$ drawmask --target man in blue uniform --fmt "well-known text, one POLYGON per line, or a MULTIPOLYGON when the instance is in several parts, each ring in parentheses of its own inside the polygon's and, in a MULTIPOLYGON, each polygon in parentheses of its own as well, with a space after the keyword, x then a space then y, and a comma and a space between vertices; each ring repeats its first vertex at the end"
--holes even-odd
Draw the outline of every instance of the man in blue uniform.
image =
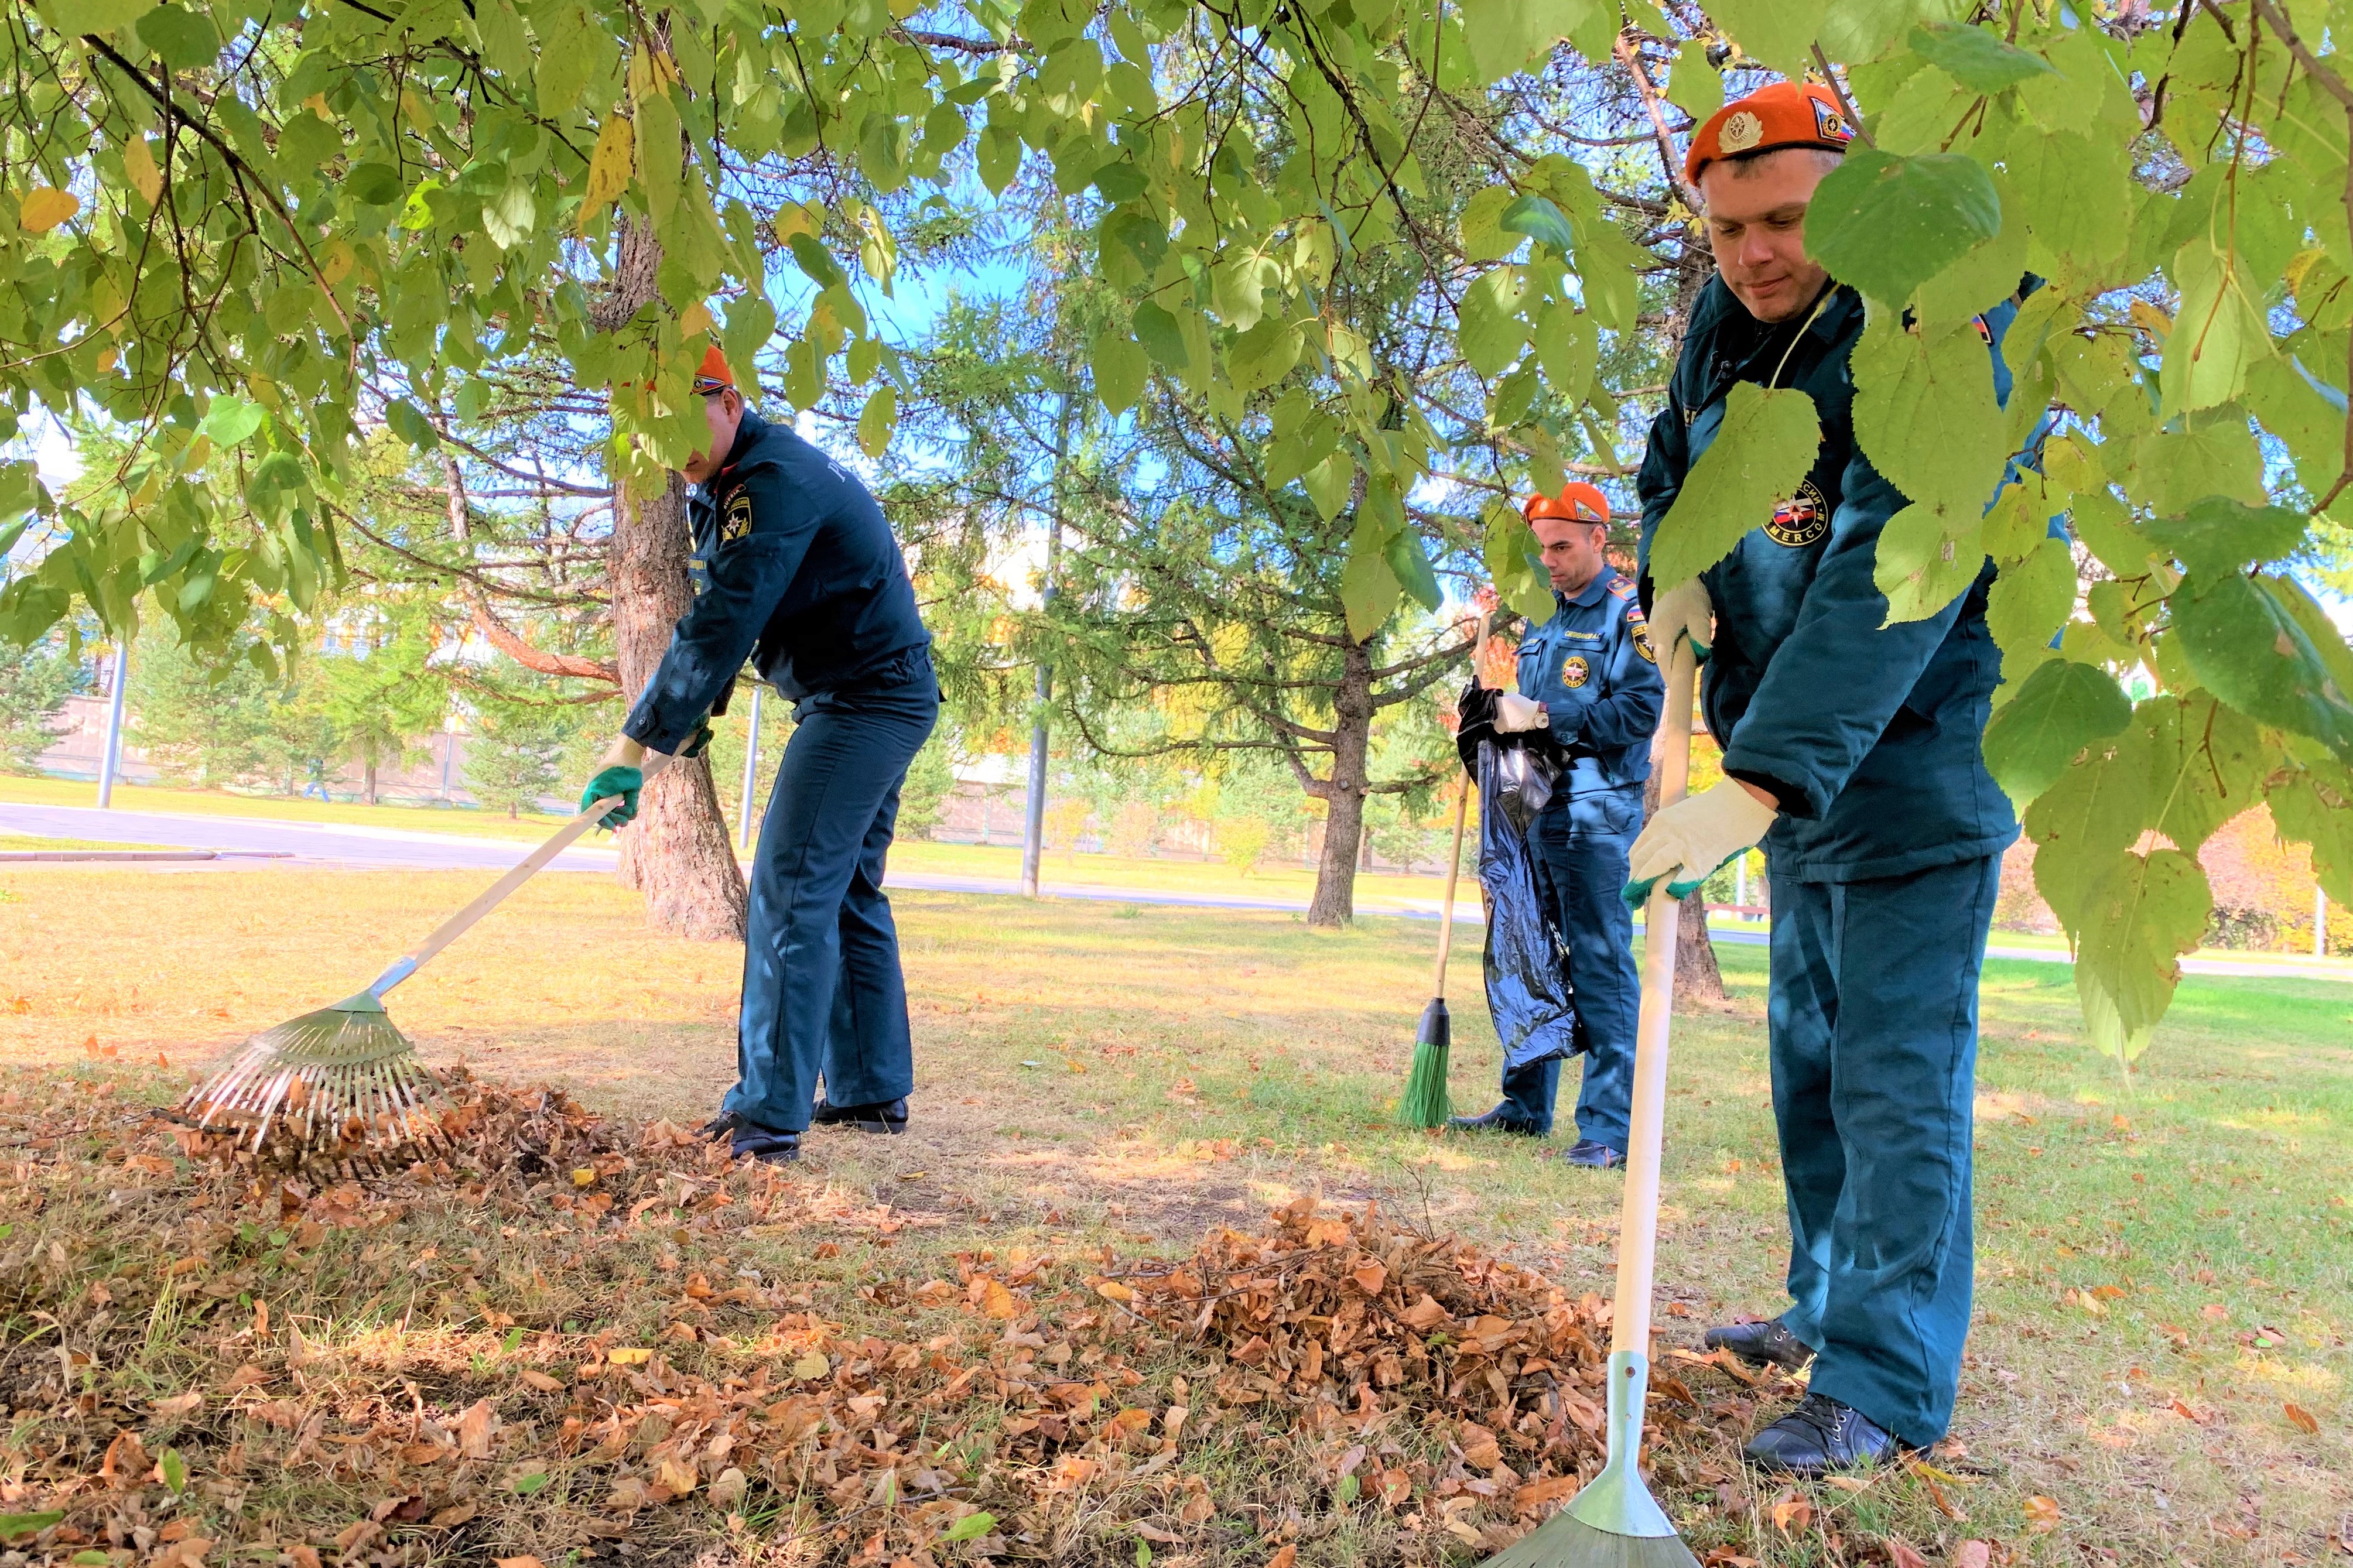
MULTIPOLYGON (((1864 324, 1863 302, 1804 254, 1805 206, 1850 135, 1836 99, 1824 88, 1783 82, 1724 108, 1694 135, 1686 172, 1701 194, 1719 273, 1699 300, 1640 474, 1645 563, 1655 531, 1722 422, 1730 388, 1743 381, 1806 390, 1820 415, 1822 446, 1808 478, 1698 582, 1660 585, 1651 633, 1662 655, 1687 637, 1704 656, 1707 728, 1725 746, 1723 784, 1659 812, 1632 847, 1630 901, 1662 876, 1678 894, 1761 839, 1771 890, 1770 1066, 1792 1237, 1788 1309, 1778 1320, 1712 1330, 1706 1340, 1753 1362, 1813 1367, 1804 1404, 1756 1435, 1747 1453, 1759 1465, 1809 1475, 1871 1463, 1941 1438, 1949 1423, 1969 1312, 1972 1259, 1970 1155, 1978 981, 2004 850, 2018 832, 2010 804, 1985 770, 1980 742, 2000 662, 1984 621, 1990 571, 1932 617, 1892 626, 1873 577, 1883 527, 1906 503, 1856 445, 1849 359, 1864 324)), ((1981 318, 2000 397, 2010 390, 1999 347, 2014 303, 1981 318)))
MULTIPOLYGON (((1585 1063, 1577 1111, 1579 1141, 1562 1156, 1572 1163, 1606 1169, 1622 1164, 1627 1142, 1640 984, 1631 950, 1631 911, 1618 895, 1628 875, 1628 849, 1642 821, 1642 796, 1663 688, 1634 585, 1607 563, 1609 506, 1596 486, 1576 481, 1556 497, 1535 496, 1524 506, 1556 598, 1554 616, 1525 637, 1518 651, 1518 698, 1497 700, 1494 725, 1502 732, 1543 727, 1568 762, 1550 803, 1533 823, 1532 837, 1550 882, 1576 1008, 1576 1035, 1585 1063)), ((1552 1126, 1561 1058, 1556 1056, 1504 1071, 1502 1103, 1482 1117, 1455 1119, 1454 1126, 1545 1136, 1552 1126)))
POLYGON ((762 826, 752 879, 739 1042, 739 1079, 707 1132, 731 1138, 734 1153, 774 1163, 797 1159, 800 1135, 815 1120, 889 1132, 904 1129, 913 1075, 910 1026, 894 925, 881 885, 905 772, 935 722, 940 698, 907 567, 878 505, 862 485, 815 447, 747 409, 723 356, 712 348, 695 386, 704 397, 712 443, 685 464, 699 591, 582 802, 622 795, 604 826, 617 826, 635 817, 645 751, 693 754, 746 659, 795 704, 795 724, 762 826))

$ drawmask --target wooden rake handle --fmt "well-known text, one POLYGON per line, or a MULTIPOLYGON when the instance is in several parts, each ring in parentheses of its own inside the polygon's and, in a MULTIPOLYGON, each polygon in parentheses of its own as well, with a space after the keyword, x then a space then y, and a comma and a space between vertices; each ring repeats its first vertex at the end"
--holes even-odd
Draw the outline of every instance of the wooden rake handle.
MULTIPOLYGON (((1441 929, 1432 991, 1433 997, 1443 1000, 1454 925, 1454 910, 1461 847, 1464 837, 1470 784, 1467 776, 1458 783, 1458 801, 1452 826, 1451 846, 1441 907, 1441 929)), ((1479 620, 1476 641, 1473 647, 1473 679, 1481 685, 1484 684, 1479 663, 1488 638, 1491 616, 1483 614, 1479 620)))
MULTIPOLYGON (((614 795, 589 805, 471 902, 441 923, 417 946, 393 963, 367 990, 378 999, 420 968, 588 831, 624 798, 614 795)), ((667 753, 649 752, 642 768, 642 786, 649 786, 677 760, 667 753)))
MULTIPOLYGON (((1645 947, 1612 1324, 1611 1350, 1648 1356, 1667 1071, 1680 910, 1663 875, 1656 881, 1647 903, 1645 947)), ((1661 784, 1659 805, 1662 809, 1683 799, 1687 792, 1696 663, 1687 640, 1679 640, 1670 658, 1664 705, 1654 755, 1661 784)))

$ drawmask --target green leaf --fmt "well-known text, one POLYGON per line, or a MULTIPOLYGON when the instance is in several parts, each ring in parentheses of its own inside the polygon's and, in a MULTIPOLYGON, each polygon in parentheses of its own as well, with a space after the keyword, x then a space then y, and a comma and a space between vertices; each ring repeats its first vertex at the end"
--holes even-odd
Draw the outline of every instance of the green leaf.
POLYGON ((799 230, 791 235, 787 244, 796 263, 804 274, 822 289, 830 289, 847 282, 847 275, 826 247, 812 234, 806 230, 799 230))
POLYGON ((1983 736, 1986 764, 1998 784, 2016 801, 2030 801, 2049 789, 2084 746, 2120 732, 2132 719, 2133 706, 2112 676, 2096 667, 2054 658, 2038 667, 2015 696, 1993 717, 1983 736))
POLYGON ((1957 23, 1930 21, 1914 27, 1909 39, 1912 49, 1978 94, 1994 94, 2038 74, 2057 74, 2050 64, 2039 57, 2003 41, 1991 30, 1957 23))
POLYGON ((1535 52, 1575 32, 1595 6, 1596 0, 1465 0, 1461 12, 1464 40, 1469 46, 1472 64, 1482 83, 1496 80, 1526 68, 1535 52))
POLYGON ((394 399, 387 403, 385 409, 386 424, 393 433, 419 453, 437 449, 439 438, 437 432, 421 410, 406 399, 394 399))
POLYGON ((2353 651, 2301 584, 2281 575, 2240 576, 2235 574, 2210 579, 2190 576, 2169 599, 2172 627, 2200 683, 2247 717, 2320 741, 2344 760, 2353 761, 2353 651))
POLYGON ((1360 508, 1358 519, 1350 539, 1341 578, 1340 590, 1349 635, 1359 641, 1369 640, 1385 626, 1400 604, 1404 590, 1385 556, 1388 541, 1368 508, 1360 508))
POLYGON ((43 0, 41 9, 57 25, 70 32, 111 33, 132 23, 155 6, 157 0, 43 0))
POLYGON ((1106 408, 1115 415, 1135 406, 1148 380, 1150 363, 1145 349, 1124 331, 1111 326, 1099 334, 1093 344, 1092 363, 1095 392, 1106 408))
POLYGON ((1679 45, 1671 69, 1666 93, 1667 100, 1681 109, 1696 122, 1704 122, 1726 101, 1723 76, 1706 58, 1704 39, 1692 39, 1679 45))
POLYGON ((1502 267, 1482 275, 1463 290, 1459 306, 1459 343, 1464 359, 1482 378, 1493 378, 1516 358, 1525 342, 1526 324, 1518 313, 1518 306, 1526 294, 1526 285, 1516 268, 1502 267))
POLYGON ((239 445, 259 430, 265 417, 265 411, 259 405, 233 397, 215 397, 199 429, 199 434, 210 439, 215 447, 226 448, 239 445))
MULTIPOLYGON (((1916 298, 1918 314, 1927 332, 1971 322, 1973 317, 2016 295, 2029 268, 2029 228, 2000 176, 1995 182, 2003 210, 2001 232, 1968 251, 1958 261, 1918 288, 1916 298)), ((2015 330, 2005 344, 2012 374, 2022 374, 2031 357, 2031 345, 2018 342, 2015 330)))
POLYGON ((1356 460, 1347 451, 1338 450, 1333 452, 1303 473, 1300 479, 1323 518, 1328 521, 1337 516, 1346 506, 1356 471, 1356 460))
POLYGON ((993 195, 1001 195, 1018 172, 1023 151, 1022 138, 1004 126, 991 123, 982 131, 976 148, 976 168, 984 184, 993 195))
POLYGON ((185 1492, 189 1476, 186 1462, 175 1447, 164 1449, 159 1459, 158 1469, 164 1484, 175 1496, 185 1492))
POLYGON ((223 48, 221 35, 209 14, 167 5, 147 12, 136 25, 139 39, 175 69, 199 69, 213 65, 223 48))
POLYGON ((1661 521, 1650 549, 1647 567, 1661 592, 1677 585, 1720 561, 1767 518, 1778 501, 1793 494, 1812 466, 1820 441, 1820 416, 1810 396, 1799 389, 1769 390, 1743 381, 1732 387, 1718 433, 1691 468, 1672 506, 1661 521))
POLYGON ((1905 331, 1893 309, 1874 304, 1851 362, 1855 392, 1852 416, 1856 438, 1875 469, 1915 504, 1945 515, 1941 526, 1950 533, 1977 520, 2000 481, 2006 458, 2003 418, 1994 393, 1990 356, 1973 327, 1965 323, 1936 333, 1905 331))
POLYGON ((1827 0, 1713 0, 1706 9, 1746 54, 1786 77, 1801 78, 1810 61, 1810 48, 1828 10, 1827 0))
POLYGON ((1987 614, 1989 629, 2004 658, 2005 679, 2017 679, 2029 665, 2043 657, 2073 612, 2078 582, 2072 552, 2064 539, 2046 538, 2028 555, 2002 568, 1990 590, 1987 614))
POLYGON ((2155 827, 2182 851, 2192 854, 2222 825, 2256 804, 2267 763, 2265 750, 2257 724, 2202 691, 2182 696, 2162 695, 2147 700, 2135 710, 2134 721, 2146 737, 2154 769, 2155 827))
POLYGON ((2211 916, 2211 892, 2199 862, 2175 850, 2159 849, 2146 857, 2127 852, 2118 858, 2095 884, 2085 901, 2085 920, 2078 941, 2074 974, 2086 1022, 2098 1047, 2127 1063, 2143 1053, 2154 1026, 2166 1010, 2179 978, 2179 955, 2195 950, 2211 916))
POLYGON ((2272 353, 2272 340, 2263 310, 2249 293, 2242 259, 2202 237, 2182 247, 2172 266, 2172 276, 2180 292, 2180 307, 2166 342, 2162 367, 2163 398, 2158 416, 2161 421, 2183 412, 2213 408, 2236 399, 2244 388, 2250 365, 2272 353))
POLYGON ((1851 151, 1818 187, 1805 216, 1805 250, 1836 277, 1875 300, 1900 306, 1924 283, 2001 229, 2000 199, 1984 165, 1963 154, 1931 153, 1904 158, 1860 147, 1851 151))
POLYGON ((860 413, 857 426, 858 440, 861 449, 871 458, 880 458, 887 447, 898 418, 897 391, 894 384, 886 379, 870 395, 860 413))
POLYGON ((1434 614, 1443 600, 1419 535, 1409 526, 1398 529, 1390 538, 1383 552, 1383 559, 1408 595, 1434 614))
MULTIPOLYGON (((2130 444, 2130 476, 2126 482, 2132 500, 2161 515, 2185 514, 2194 503, 2210 495, 2229 495, 2258 507, 2265 502, 2261 452, 2244 417, 2226 407, 2179 428, 2168 428, 2147 435, 2130 444)), ((2113 463, 2116 443, 2111 439, 2105 448, 2113 463)))
POLYGON ((1297 363, 1303 344, 1299 330, 1276 317, 1269 316, 1235 340, 1227 353, 1227 367, 1234 385, 1246 395, 1259 392, 1279 382, 1297 363))
POLYGON ((1978 516, 1916 502, 1902 508, 1884 525, 1876 544, 1873 580, 1888 605, 1883 626, 1926 619, 1939 613, 1969 588, 1985 565, 1984 526, 1978 516))
POLYGON ((10 1540, 46 1530, 62 1521, 66 1516, 65 1510, 54 1510, 36 1512, 0 1515, 0 1540, 10 1540))
POLYGON ((1547 302, 1536 318, 1530 339, 1547 384, 1556 395, 1582 404, 1589 392, 1598 363, 1599 333, 1591 317, 1579 312, 1565 300, 1547 302))
POLYGON ((1136 337, 1153 362, 1165 372, 1185 369, 1189 363, 1191 356, 1179 324, 1170 312, 1156 303, 1148 300, 1136 307, 1132 319, 1136 337))
POLYGON ((636 146, 638 183, 646 196, 649 212, 657 228, 670 225, 683 183, 681 129, 677 110, 666 94, 652 91, 638 99, 636 123, 636 146))
POLYGON ((1575 232, 1568 219, 1553 201, 1542 195, 1529 195, 1514 198, 1502 212, 1499 221, 1501 228, 1552 246, 1567 258, 1575 249, 1575 232))
POLYGON ((2267 786, 2266 802, 2282 837, 2310 845, 2320 885, 2334 901, 2353 906, 2353 772, 2322 763, 2303 766, 2274 778, 2267 786))
POLYGON ((516 1479, 512 1489, 516 1495, 528 1497, 541 1491, 549 1485, 553 1479, 551 1472, 539 1470, 525 1474, 516 1479))
POLYGON ((2294 553, 2303 543, 2309 522, 2304 515, 2280 507, 2250 507, 2224 496, 2211 496, 2194 503, 2183 516, 2151 520, 2143 526, 2147 534, 2171 552, 2190 575, 2218 578, 2250 564, 2281 560, 2294 553))
POLYGON ((997 1521, 993 1514, 984 1511, 976 1511, 959 1518, 943 1532, 942 1539, 953 1542, 960 1542, 976 1540, 987 1535, 995 1529, 997 1521))
POLYGON ((1517 197, 1510 185, 1491 185, 1476 191, 1465 204, 1457 226, 1464 257, 1472 262, 1484 263, 1501 260, 1520 247, 1521 237, 1507 230, 1500 221, 1505 210, 1514 205, 1517 197))
POLYGON ((2007 188, 2018 200, 2032 242, 2032 265, 2069 294, 2084 299, 2123 281, 2132 226, 2123 216, 2136 195, 2122 142, 2061 131, 2014 137, 2005 152, 2007 188))
POLYGON ((2152 767, 2146 733, 2129 725, 2111 739, 2094 743, 2028 807, 2023 821, 2024 837, 2035 847, 2033 871, 2037 889, 2068 931, 2080 934, 2084 927, 2085 900, 2111 859, 2137 843, 2148 823, 2153 786, 2152 767))

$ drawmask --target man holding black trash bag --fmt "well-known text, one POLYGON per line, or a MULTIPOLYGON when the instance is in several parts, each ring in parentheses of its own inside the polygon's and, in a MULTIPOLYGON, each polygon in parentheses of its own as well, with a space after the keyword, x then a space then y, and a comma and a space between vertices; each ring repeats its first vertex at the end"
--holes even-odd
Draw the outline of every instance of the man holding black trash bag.
MULTIPOLYGON (((1518 649, 1518 693, 1465 692, 1462 733, 1488 728, 1506 745, 1521 735, 1556 749, 1562 774, 1528 831, 1563 948, 1575 1013, 1574 1043, 1585 1059, 1577 1110, 1578 1141, 1560 1156, 1574 1164, 1609 1170, 1624 1163, 1641 983, 1631 952, 1631 913, 1618 895, 1627 875, 1629 847, 1642 822, 1642 795, 1664 689, 1633 583, 1609 566, 1606 554, 1611 511, 1599 489, 1573 481, 1557 496, 1536 496, 1524 506, 1556 597, 1553 617, 1528 632, 1518 649)), ((1504 1068, 1502 1102, 1482 1116, 1454 1119, 1455 1128, 1543 1137, 1551 1130, 1562 1058, 1557 1054, 1504 1068)))

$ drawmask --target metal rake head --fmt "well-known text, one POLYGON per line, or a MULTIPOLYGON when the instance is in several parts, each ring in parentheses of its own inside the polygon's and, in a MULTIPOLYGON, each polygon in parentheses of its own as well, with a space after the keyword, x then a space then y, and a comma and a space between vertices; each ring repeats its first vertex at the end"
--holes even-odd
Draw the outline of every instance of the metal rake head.
POLYGON ((379 1151, 438 1136, 438 1124, 429 1108, 441 1086, 372 994, 363 993, 257 1034, 221 1071, 190 1090, 182 1106, 204 1126, 235 1130, 258 1152, 272 1139, 302 1153, 341 1153, 362 1148, 379 1151))

